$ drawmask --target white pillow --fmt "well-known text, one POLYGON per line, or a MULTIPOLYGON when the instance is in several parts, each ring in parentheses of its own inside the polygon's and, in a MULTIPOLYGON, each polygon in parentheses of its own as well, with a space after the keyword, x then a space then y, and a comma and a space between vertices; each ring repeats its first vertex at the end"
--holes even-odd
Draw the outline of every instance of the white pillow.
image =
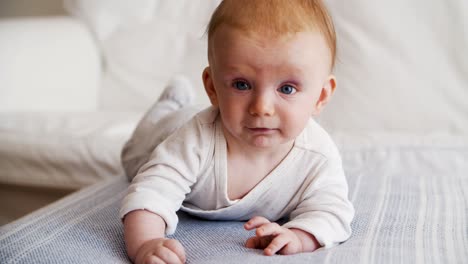
POLYGON ((0 20, 0 111, 91 111, 97 109, 97 99, 101 68, 99 55, 93 39, 90 33, 80 21, 67 17, 47 18, 16 19, 0 20))

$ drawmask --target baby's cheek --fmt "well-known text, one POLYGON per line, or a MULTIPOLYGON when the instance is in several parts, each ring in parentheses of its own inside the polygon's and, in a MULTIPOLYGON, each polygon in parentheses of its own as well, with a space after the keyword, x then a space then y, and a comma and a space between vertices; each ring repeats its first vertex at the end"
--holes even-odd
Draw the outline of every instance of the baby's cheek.
POLYGON ((294 116, 290 116, 285 124, 284 129, 285 134, 284 132, 285 137, 293 139, 297 137, 303 130, 307 124, 311 116, 302 113, 294 116))

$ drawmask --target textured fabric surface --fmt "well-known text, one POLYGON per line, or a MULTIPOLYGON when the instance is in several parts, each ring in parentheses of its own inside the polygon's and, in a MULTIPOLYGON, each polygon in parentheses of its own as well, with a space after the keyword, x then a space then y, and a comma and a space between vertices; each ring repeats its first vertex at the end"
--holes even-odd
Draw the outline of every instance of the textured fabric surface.
MULTIPOLYGON (((180 214, 181 221, 174 236, 184 245, 188 256, 188 263, 465 263, 468 258, 468 203, 468 150, 467 146, 435 147, 422 145, 407 147, 403 146, 371 147, 343 151, 343 159, 350 186, 350 198, 356 209, 356 216, 352 224, 353 234, 347 242, 330 249, 289 256, 262 256, 261 251, 244 248, 243 243, 253 233, 242 230, 242 222, 207 221, 180 214)), ((122 177, 92 186, 21 219, 0 228, 0 258, 2 263, 128 263, 124 246, 122 225, 118 216, 118 208, 128 183, 122 177)))

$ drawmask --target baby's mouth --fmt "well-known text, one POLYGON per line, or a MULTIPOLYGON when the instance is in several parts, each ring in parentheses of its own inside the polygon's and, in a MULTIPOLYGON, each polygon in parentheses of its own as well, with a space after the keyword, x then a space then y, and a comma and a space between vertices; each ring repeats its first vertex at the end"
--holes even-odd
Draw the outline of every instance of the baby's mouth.
POLYGON ((267 134, 274 133, 277 129, 272 128, 258 127, 248 127, 248 130, 256 134, 267 134))

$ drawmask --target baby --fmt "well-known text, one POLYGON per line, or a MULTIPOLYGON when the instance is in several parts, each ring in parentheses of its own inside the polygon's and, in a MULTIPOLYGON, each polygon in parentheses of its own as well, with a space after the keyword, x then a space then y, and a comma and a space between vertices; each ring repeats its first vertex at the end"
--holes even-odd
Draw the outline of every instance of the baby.
POLYGON ((193 97, 190 87, 183 79, 178 79, 164 91, 159 100, 147 113, 124 148, 122 158, 127 175, 133 180, 123 201, 120 214, 124 221, 124 229, 127 252, 132 261, 141 263, 180 263, 186 260, 183 247, 178 241, 164 237, 174 233, 178 220, 176 213, 179 209, 196 216, 214 220, 232 220, 247 221, 244 226, 246 230, 256 230, 255 235, 246 241, 245 247, 263 249, 265 255, 311 252, 320 247, 330 247, 348 239, 351 232, 350 223, 354 215, 354 209, 347 197, 348 189, 338 150, 328 135, 312 118, 320 113, 331 97, 336 87, 335 77, 331 73, 334 65, 336 45, 333 24, 322 2, 318 0, 224 0, 213 14, 208 27, 208 66, 204 70, 202 76, 204 86, 212 106, 199 112, 185 106, 190 104, 193 97), (281 226, 274 221, 287 216, 287 222, 281 226))

